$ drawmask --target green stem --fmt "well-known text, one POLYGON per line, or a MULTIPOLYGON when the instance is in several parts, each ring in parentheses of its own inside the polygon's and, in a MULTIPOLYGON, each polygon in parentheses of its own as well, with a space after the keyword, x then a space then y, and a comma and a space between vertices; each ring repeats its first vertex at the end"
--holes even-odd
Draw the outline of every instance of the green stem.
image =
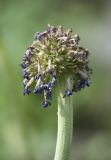
POLYGON ((63 97, 63 91, 60 86, 58 96, 58 129, 57 140, 55 156, 54 160, 68 160, 70 151, 71 143, 72 139, 73 127, 73 96, 68 97, 64 98, 63 97))

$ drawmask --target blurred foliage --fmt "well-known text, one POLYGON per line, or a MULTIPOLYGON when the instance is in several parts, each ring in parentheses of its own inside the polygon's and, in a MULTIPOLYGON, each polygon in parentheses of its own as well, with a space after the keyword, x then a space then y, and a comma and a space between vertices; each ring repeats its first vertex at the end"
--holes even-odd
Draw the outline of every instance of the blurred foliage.
POLYGON ((33 95, 23 97, 22 92, 22 82, 21 71, 19 65, 23 56, 24 52, 33 39, 33 36, 36 31, 41 31, 45 29, 47 24, 62 25, 66 28, 72 27, 75 33, 79 33, 81 38, 82 38, 81 43, 91 51, 90 62, 94 72, 92 78, 92 83, 91 87, 86 89, 75 95, 74 118, 74 143, 71 152, 71 159, 82 160, 111 160, 111 155, 110 151, 111 145, 111 135, 110 137, 111 129, 111 115, 110 117, 111 109, 111 70, 110 72, 111 64, 111 55, 109 54, 111 51, 110 43, 111 39, 111 33, 110 29, 111 25, 110 17, 111 11, 111 5, 110 1, 96 0, 78 0, 80 1, 72 0, 56 0, 58 1, 50 0, 31 0, 33 1, 27 0, 20 1, 14 0, 0 0, 0 127, 0 160, 46 160, 53 159, 56 142, 57 122, 57 114, 56 91, 53 95, 53 105, 50 107, 44 110, 40 108, 41 98, 33 95))

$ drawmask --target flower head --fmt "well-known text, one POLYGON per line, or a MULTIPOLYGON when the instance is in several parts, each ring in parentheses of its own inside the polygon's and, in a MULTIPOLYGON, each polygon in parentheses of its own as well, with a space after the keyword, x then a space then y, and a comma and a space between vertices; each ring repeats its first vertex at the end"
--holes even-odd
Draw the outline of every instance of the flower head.
POLYGON ((69 30, 65 32, 61 26, 57 27, 48 25, 48 27, 46 31, 42 32, 37 32, 34 37, 34 40, 30 47, 28 47, 25 53, 21 64, 23 77, 24 78, 23 82, 24 88, 23 94, 29 94, 32 92, 37 95, 41 94, 43 91, 44 95, 44 100, 41 104, 43 108, 44 108, 51 104, 52 96, 52 90, 55 85, 58 85, 58 79, 63 75, 67 75, 67 85, 66 90, 64 94, 63 98, 70 96, 75 92, 79 91, 83 88, 90 85, 91 82, 90 79, 91 70, 88 65, 88 61, 89 51, 86 49, 80 46, 79 41, 80 43, 80 38, 76 33, 73 37, 72 34, 72 29, 69 30), (31 92, 30 86, 33 84, 34 88, 31 92))

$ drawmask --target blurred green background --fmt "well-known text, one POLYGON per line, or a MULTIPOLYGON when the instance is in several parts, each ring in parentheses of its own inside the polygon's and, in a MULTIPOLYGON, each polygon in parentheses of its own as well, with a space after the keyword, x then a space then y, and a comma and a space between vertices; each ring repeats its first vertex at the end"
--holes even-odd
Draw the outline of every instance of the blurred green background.
POLYGON ((75 95, 74 116, 74 134, 70 160, 111 160, 111 68, 111 1, 105 0, 37 0, 0 0, 0 160, 53 160, 56 142, 57 126, 57 110, 56 99, 54 99, 52 106, 42 110, 40 106, 41 98, 33 95, 23 97, 22 92, 23 89, 22 82, 21 70, 19 66, 21 62, 24 53, 26 49, 30 44, 36 31, 42 31, 46 29, 48 23, 55 25, 63 25, 65 29, 72 27, 74 32, 79 34, 81 38, 81 44, 90 50, 91 54, 90 59, 90 64, 93 68, 92 83, 91 87, 86 89, 75 95))

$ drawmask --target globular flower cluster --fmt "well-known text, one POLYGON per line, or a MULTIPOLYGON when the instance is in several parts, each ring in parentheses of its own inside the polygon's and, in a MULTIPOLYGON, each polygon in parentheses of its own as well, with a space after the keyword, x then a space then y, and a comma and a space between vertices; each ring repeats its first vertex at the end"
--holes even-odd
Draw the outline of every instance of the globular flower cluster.
POLYGON ((43 108, 44 108, 51 104, 52 94, 52 89, 55 85, 59 85, 58 82, 59 78, 63 75, 67 76, 66 89, 63 98, 72 95, 73 92, 77 92, 83 88, 90 85, 90 78, 91 70, 88 65, 88 61, 89 51, 79 45, 80 38, 76 33, 73 37, 72 34, 72 29, 67 30, 66 32, 64 31, 62 26, 58 26, 58 27, 48 25, 48 27, 46 31, 42 32, 37 32, 35 35, 33 43, 27 49, 25 53, 21 64, 23 76, 23 81, 24 89, 23 94, 29 94, 32 92, 38 95, 44 92, 44 100, 41 104, 43 108))

